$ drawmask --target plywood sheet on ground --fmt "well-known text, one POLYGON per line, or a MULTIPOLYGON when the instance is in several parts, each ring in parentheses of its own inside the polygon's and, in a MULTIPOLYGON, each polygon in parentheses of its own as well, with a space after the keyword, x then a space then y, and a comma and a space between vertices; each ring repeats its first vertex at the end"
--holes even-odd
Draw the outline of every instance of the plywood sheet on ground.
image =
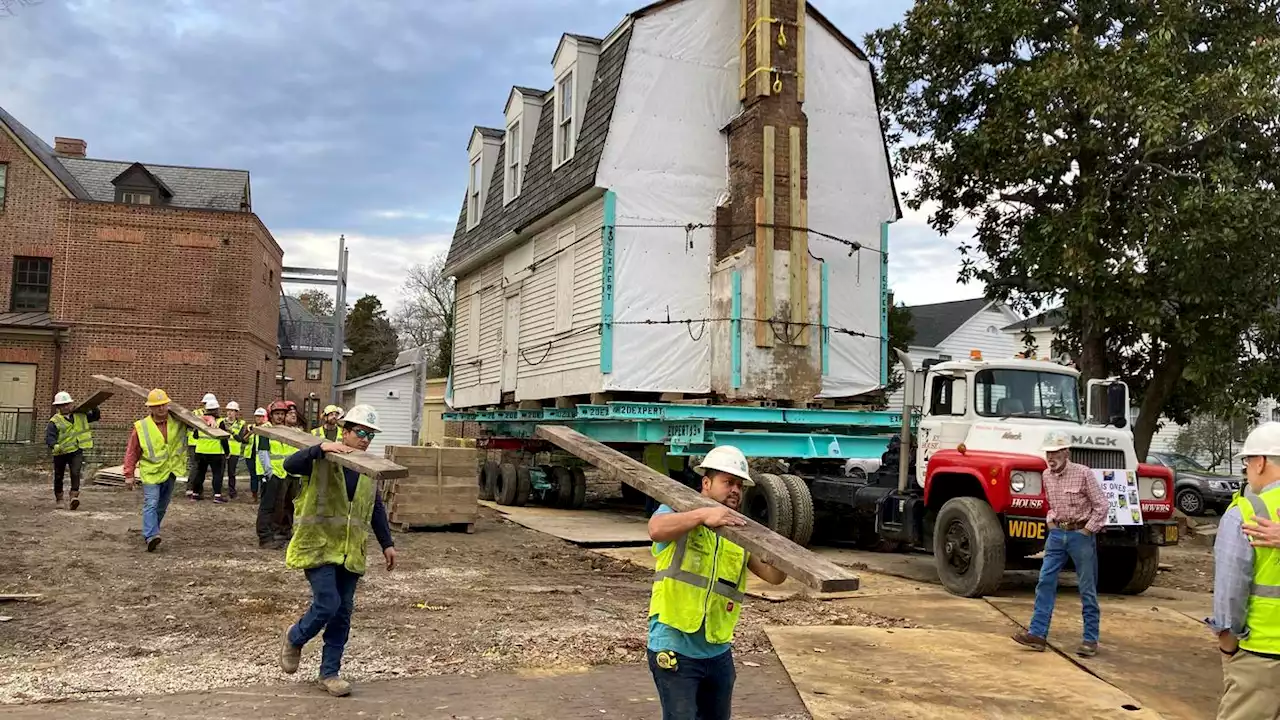
MULTIPOLYGON (((1149 601, 1140 605, 1141 597, 1120 599, 1105 597, 1101 599, 1102 613, 1100 650, 1097 657, 1078 660, 1097 676, 1136 697, 1148 708, 1158 711, 1166 718, 1200 719, 1214 716, 1221 691, 1221 663, 1218 651, 1205 627, 1179 611, 1149 601)), ((1058 597, 1049 637, 1051 645, 1061 652, 1073 654, 1082 637, 1082 621, 1078 595, 1065 593, 1058 597)), ((1029 624, 1034 601, 1030 598, 991 598, 990 602, 1023 626, 1029 624)))
POLYGON ((765 631, 814 719, 877 718, 888 720, 962 719, 991 720, 1038 718, 1120 718, 1151 720, 1159 715, 1138 708, 1137 700, 1103 682, 1054 653, 1032 653, 1011 657, 1008 639, 993 634, 924 629, 829 627, 772 627, 765 631))
POLYGON ((584 546, 649 545, 647 519, 639 513, 624 513, 615 511, 569 510, 541 507, 521 507, 501 506, 489 501, 482 501, 478 504, 497 510, 509 520, 527 528, 544 533, 584 546))
MULTIPOLYGON (((933 587, 927 592, 888 595, 884 594, 855 599, 846 602, 864 611, 888 617, 901 618, 916 626, 935 629, 989 633, 1006 638, 1018 629, 1011 620, 984 600, 958 597, 945 592, 939 587, 933 587)), ((864 574, 864 578, 880 576, 864 574)))

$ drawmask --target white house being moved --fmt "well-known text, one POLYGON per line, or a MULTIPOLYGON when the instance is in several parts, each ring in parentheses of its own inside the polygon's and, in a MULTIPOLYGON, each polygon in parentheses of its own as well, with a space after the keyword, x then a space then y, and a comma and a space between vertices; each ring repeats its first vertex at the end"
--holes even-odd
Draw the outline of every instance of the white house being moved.
POLYGON ((631 13, 604 39, 565 34, 554 52, 550 90, 514 87, 507 96, 502 127, 473 130, 467 191, 445 270, 458 281, 450 402, 461 408, 618 392, 639 394, 682 393, 732 400, 767 399, 797 403, 862 395, 885 385, 887 224, 900 217, 875 99, 871 66, 861 51, 810 4, 789 0, 666 0, 631 13))

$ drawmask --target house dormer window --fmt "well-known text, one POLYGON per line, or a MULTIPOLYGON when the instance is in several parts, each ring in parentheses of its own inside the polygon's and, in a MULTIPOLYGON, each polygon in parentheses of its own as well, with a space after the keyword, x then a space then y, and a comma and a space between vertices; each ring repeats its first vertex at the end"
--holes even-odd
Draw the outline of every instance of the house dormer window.
POLYGON ((153 204, 153 197, 152 193, 143 191, 121 191, 119 194, 119 202, 130 204, 150 205, 153 204))
POLYGON ((556 93, 555 118, 556 131, 555 144, 555 157, 557 166, 571 160, 574 154, 576 139, 575 129, 576 107, 575 78, 576 74, 575 70, 571 70, 557 82, 556 93))
POLYGON ((467 230, 472 229, 479 225, 483 219, 490 183, 495 171, 499 168, 500 148, 504 134, 502 130, 478 126, 473 132, 471 141, 468 147, 469 163, 469 173, 467 199, 467 230))
POLYGON ((174 194, 166 183, 141 163, 134 163, 122 172, 111 181, 115 189, 115 202, 128 204, 147 205, 159 205, 168 204, 172 199, 174 194))
POLYGON ((468 229, 472 228, 479 224, 481 216, 482 156, 478 155, 472 159, 470 166, 470 173, 468 203, 468 229))
POLYGON ((523 188, 524 176, 529 163, 536 130, 538 126, 547 91, 515 86, 510 93, 505 110, 506 128, 504 135, 505 148, 501 158, 504 181, 504 205, 509 204, 519 196, 523 188))
POLYGON ((518 120, 507 128, 506 137, 505 181, 504 202, 509 202, 519 196, 521 190, 523 162, 521 121, 518 120))

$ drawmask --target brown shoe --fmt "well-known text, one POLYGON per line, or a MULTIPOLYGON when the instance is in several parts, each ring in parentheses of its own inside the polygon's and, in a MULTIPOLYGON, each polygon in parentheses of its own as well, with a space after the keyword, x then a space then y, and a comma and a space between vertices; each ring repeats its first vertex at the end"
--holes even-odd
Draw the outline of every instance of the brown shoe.
POLYGON ((55 498, 55 509, 64 509, 64 501, 62 495, 56 495, 55 498))
POLYGON ((1038 652, 1043 652, 1047 646, 1047 641, 1043 638, 1032 635, 1029 632, 1023 631, 1012 636, 1012 639, 1019 644, 1029 648, 1038 652))
POLYGON ((70 495, 70 510, 77 510, 80 506, 79 492, 72 492, 70 495))
POLYGON ((1098 650, 1098 646, 1096 642, 1083 642, 1077 649, 1076 654, 1080 657, 1093 657, 1097 655, 1098 650))
POLYGON ((289 639, 289 633, 287 629, 283 637, 280 651, 279 664, 282 670, 289 674, 295 673, 298 669, 300 662, 301 648, 294 646, 289 639))
POLYGON ((337 676, 325 678, 318 678, 317 685, 334 697, 343 697, 349 695, 351 691, 351 685, 348 681, 337 676))

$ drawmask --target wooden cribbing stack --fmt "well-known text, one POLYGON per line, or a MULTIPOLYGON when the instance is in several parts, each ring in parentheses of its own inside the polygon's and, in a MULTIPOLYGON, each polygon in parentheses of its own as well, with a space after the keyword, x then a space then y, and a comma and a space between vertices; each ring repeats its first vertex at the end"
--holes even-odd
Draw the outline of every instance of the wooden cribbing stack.
MULTIPOLYGON (((627 484, 680 513, 717 505, 714 501, 652 469, 642 463, 566 427, 541 425, 536 430, 536 436, 552 443, 597 467, 604 477, 627 484)), ((745 526, 727 526, 715 530, 719 535, 743 547, 754 556, 780 570, 808 587, 821 592, 853 591, 859 588, 859 577, 850 571, 822 558, 743 515, 738 515, 747 522, 745 526)))

